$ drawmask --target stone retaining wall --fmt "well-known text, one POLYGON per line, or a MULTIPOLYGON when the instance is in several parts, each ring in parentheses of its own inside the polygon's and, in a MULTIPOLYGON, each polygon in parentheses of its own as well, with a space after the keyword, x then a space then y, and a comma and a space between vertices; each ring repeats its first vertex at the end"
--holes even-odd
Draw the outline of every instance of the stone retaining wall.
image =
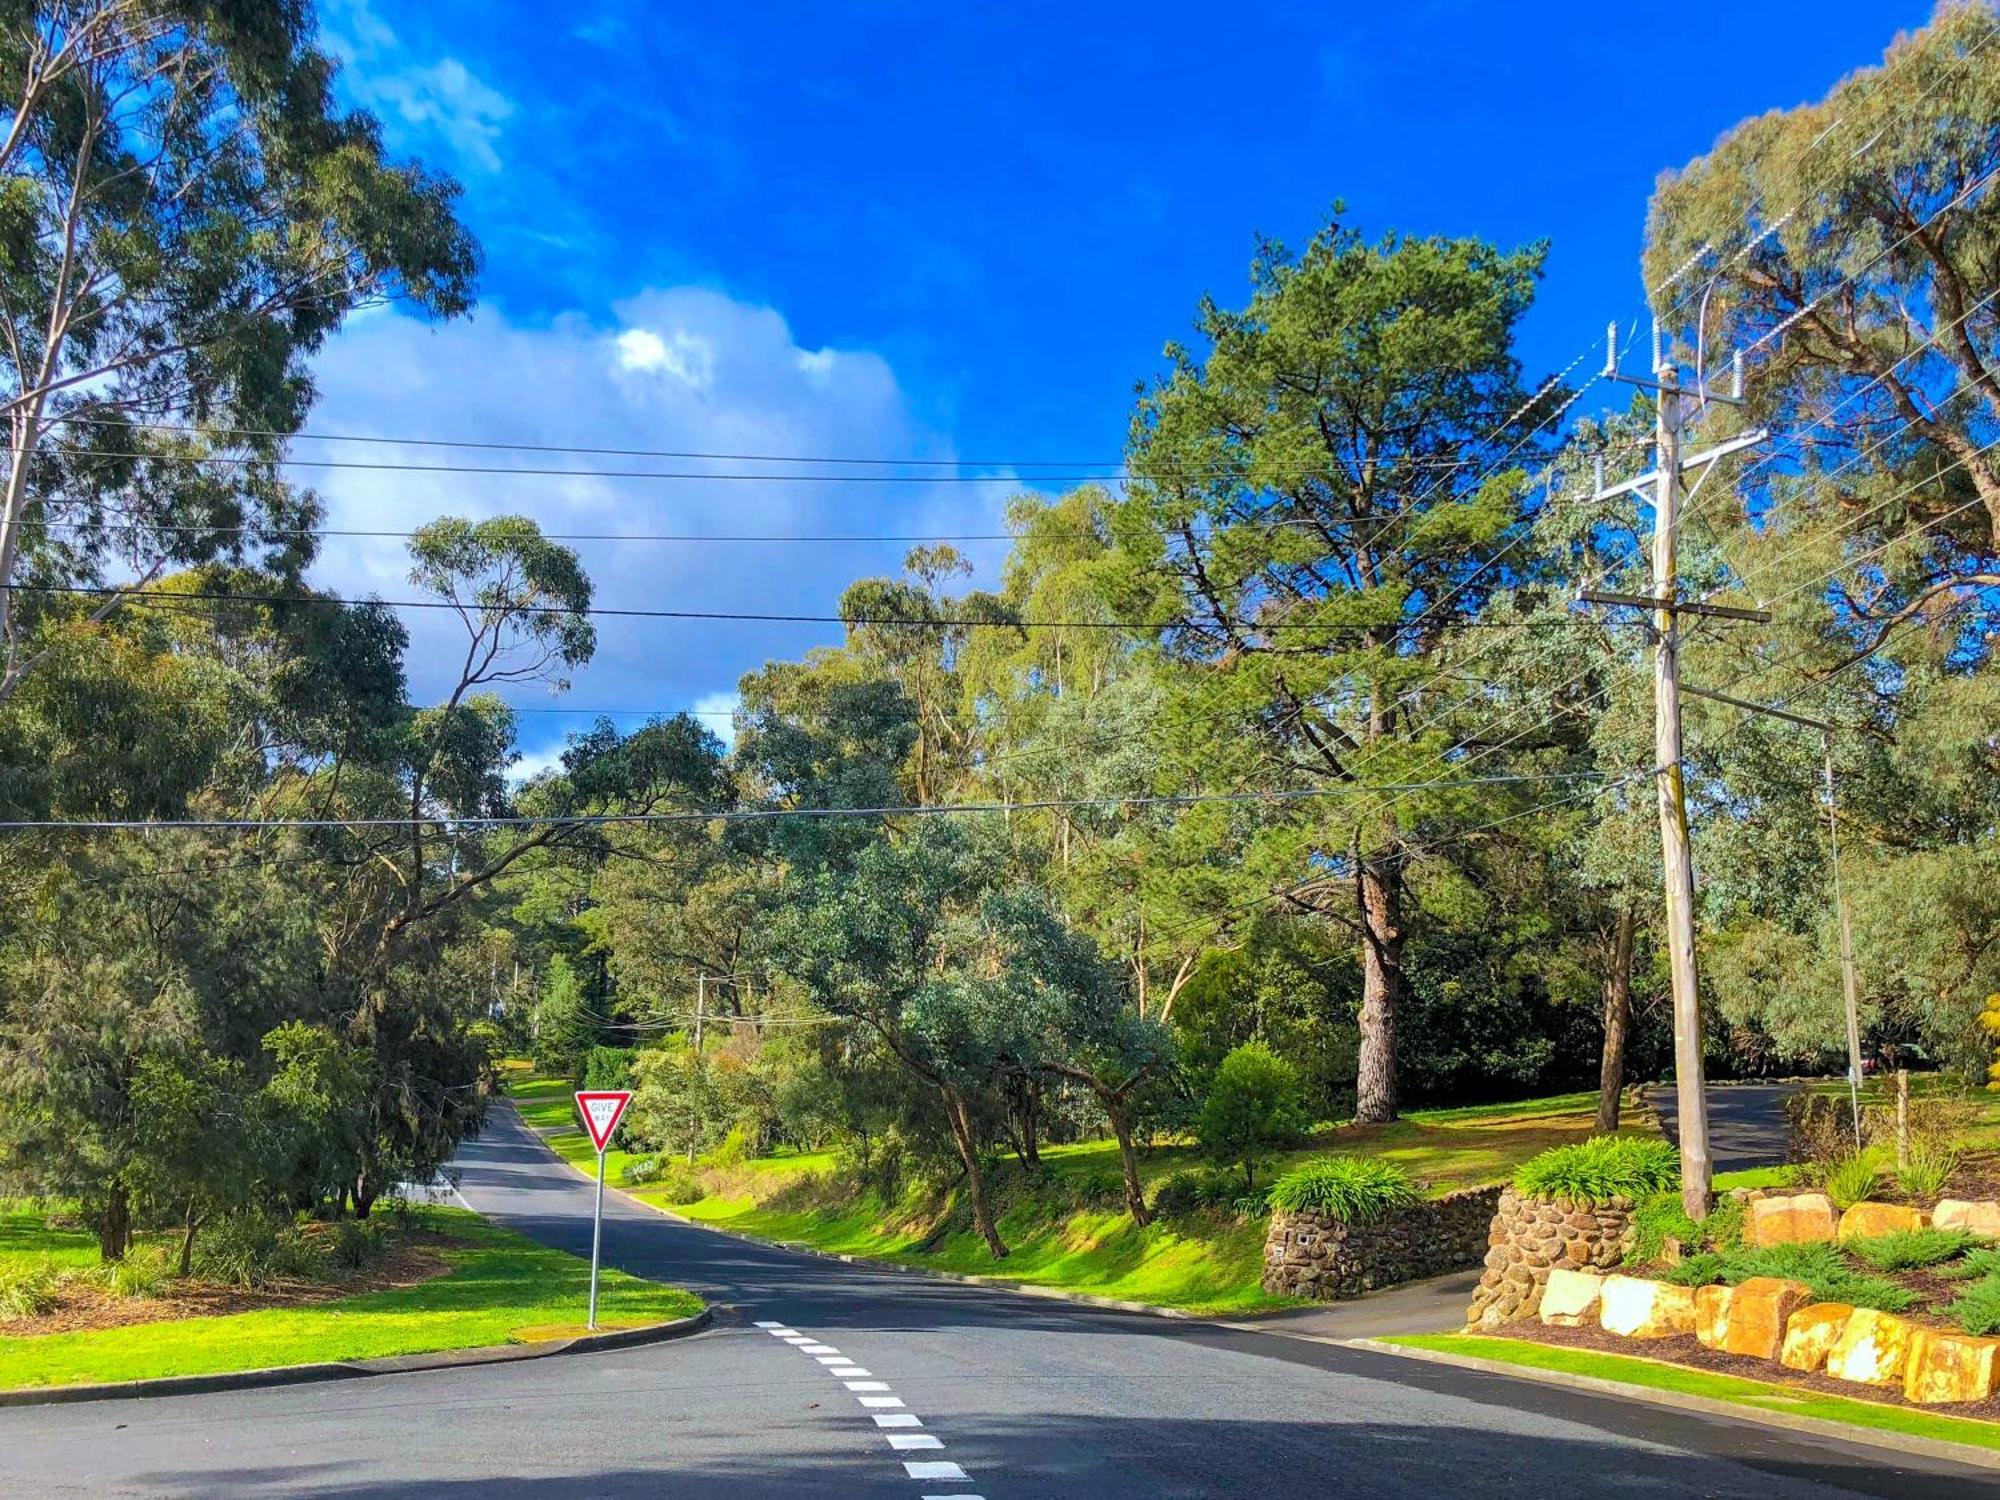
POLYGON ((1602 1207, 1520 1194, 1510 1187, 1500 1193, 1487 1237, 1486 1268, 1467 1314, 1467 1329, 1488 1331, 1538 1312, 1543 1289, 1553 1268, 1605 1270, 1620 1263, 1632 1232, 1632 1202, 1619 1197, 1602 1207))
POLYGON ((1454 1193, 1387 1214, 1378 1220, 1353 1225, 1315 1213, 1275 1213, 1265 1246, 1264 1290, 1273 1294, 1328 1300, 1356 1296, 1374 1289, 1477 1265, 1486 1247, 1488 1231, 1501 1188, 1485 1188, 1454 1193))

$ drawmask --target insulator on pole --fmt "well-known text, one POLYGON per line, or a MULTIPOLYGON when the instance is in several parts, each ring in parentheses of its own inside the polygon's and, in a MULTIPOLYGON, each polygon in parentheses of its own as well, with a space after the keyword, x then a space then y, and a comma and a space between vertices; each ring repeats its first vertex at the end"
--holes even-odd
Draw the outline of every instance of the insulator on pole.
POLYGON ((1652 370, 1656 375, 1664 368, 1662 356, 1662 332, 1660 323, 1657 317, 1652 321, 1652 370))
POLYGON ((1603 374, 1607 378, 1616 375, 1618 360, 1618 323, 1614 320, 1608 324, 1606 340, 1607 359, 1603 374))
POLYGON ((1732 355, 1732 398, 1742 400, 1744 392, 1744 353, 1739 349, 1732 355))
POLYGON ((1605 487, 1605 468, 1603 454, 1594 455, 1594 477, 1595 489, 1598 494, 1602 494, 1605 487))

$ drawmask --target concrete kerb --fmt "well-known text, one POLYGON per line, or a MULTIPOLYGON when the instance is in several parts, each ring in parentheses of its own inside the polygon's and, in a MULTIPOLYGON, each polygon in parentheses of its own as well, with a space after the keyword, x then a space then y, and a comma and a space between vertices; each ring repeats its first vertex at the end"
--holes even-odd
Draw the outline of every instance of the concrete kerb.
POLYGON ((0 1390, 0 1408, 222 1392, 519 1362, 566 1355, 608 1351, 668 1341, 696 1334, 713 1323, 713 1311, 705 1307, 699 1314, 666 1322, 529 1344, 492 1346, 351 1361, 324 1362, 253 1370, 82 1385, 0 1390))
POLYGON ((1292 1335, 1349 1348, 1678 1409, 1903 1454, 1918 1454, 1987 1470, 2000 1471, 2000 1452, 1967 1444, 1848 1424, 1828 1419, 1766 1410, 1714 1398, 1473 1356, 1401 1345, 1374 1339, 1316 1339, 1311 1335, 1292 1335))

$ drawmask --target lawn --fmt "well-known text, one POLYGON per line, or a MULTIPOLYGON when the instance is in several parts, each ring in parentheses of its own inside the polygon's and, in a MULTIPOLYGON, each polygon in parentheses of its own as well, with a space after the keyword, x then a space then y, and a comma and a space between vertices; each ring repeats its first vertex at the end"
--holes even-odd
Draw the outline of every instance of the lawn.
MULTIPOLYGON (((451 1238, 443 1252, 450 1273, 418 1285, 305 1305, 73 1332, 0 1338, 0 1389, 198 1374, 535 1341, 583 1333, 589 1263, 489 1224, 463 1209, 426 1209, 423 1222, 451 1238)), ((616 1329, 690 1315, 703 1306, 692 1293, 607 1270, 600 1281, 600 1325, 616 1329)), ((97 1255, 89 1235, 41 1228, 39 1217, 16 1210, 0 1217, 0 1269, 47 1255, 63 1264, 90 1265, 97 1255)))
POLYGON ((1833 1421, 1882 1431, 1960 1443, 2000 1451, 2000 1424, 1835 1396, 1666 1364, 1647 1359, 1556 1347, 1527 1341, 1463 1334, 1396 1337, 1385 1342, 1408 1347, 1482 1358, 1519 1366, 1618 1381, 1657 1390, 1710 1398, 1741 1406, 1833 1421))
MULTIPOLYGON (((832 1153, 790 1154, 701 1169, 710 1194, 695 1202, 676 1202, 656 1188, 637 1189, 635 1196, 700 1222, 835 1253, 863 1255, 927 1269, 984 1276, 1208 1313, 1237 1313, 1287 1305, 1260 1289, 1265 1222, 1209 1213, 1140 1228, 1113 1206, 1078 1207, 1076 1189, 1085 1181, 1114 1180, 1120 1170, 1116 1143, 1108 1140, 1044 1147, 1042 1177, 1035 1181, 1008 1160, 993 1176, 1000 1232, 1012 1253, 997 1263, 970 1228, 963 1206, 910 1196, 894 1203, 848 1193, 826 1181, 836 1164, 832 1153)), ((1307 1146, 1271 1161, 1257 1179, 1260 1187, 1293 1163, 1335 1152, 1367 1154, 1395 1162, 1436 1193, 1505 1181, 1520 1163, 1548 1147, 1588 1136, 1597 1102, 1593 1091, 1511 1104, 1416 1112, 1388 1126, 1328 1126, 1316 1132, 1307 1146)), ((578 1123, 569 1083, 514 1070, 507 1085, 523 1116, 565 1160, 587 1174, 595 1172, 595 1157, 578 1123)), ((1172 1172, 1206 1165, 1192 1144, 1166 1142, 1141 1153, 1141 1177, 1150 1188, 1172 1172)), ((615 1185, 630 1154, 612 1151, 607 1179, 615 1185)))

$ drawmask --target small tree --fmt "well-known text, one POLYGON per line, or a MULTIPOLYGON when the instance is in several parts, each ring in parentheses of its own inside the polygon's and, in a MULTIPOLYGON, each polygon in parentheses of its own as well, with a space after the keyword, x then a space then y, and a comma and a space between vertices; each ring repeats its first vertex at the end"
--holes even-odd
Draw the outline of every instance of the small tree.
POLYGON ((1241 1166, 1247 1188, 1254 1188, 1255 1165, 1260 1158, 1299 1141, 1307 1128, 1296 1070, 1261 1041, 1252 1040, 1230 1051, 1218 1069, 1197 1120, 1197 1134, 1205 1151, 1220 1163, 1241 1166))
POLYGON ((582 983, 565 954, 557 953, 550 960, 536 1008, 532 1057, 539 1072, 580 1079, 596 1033, 588 1015, 582 983))

